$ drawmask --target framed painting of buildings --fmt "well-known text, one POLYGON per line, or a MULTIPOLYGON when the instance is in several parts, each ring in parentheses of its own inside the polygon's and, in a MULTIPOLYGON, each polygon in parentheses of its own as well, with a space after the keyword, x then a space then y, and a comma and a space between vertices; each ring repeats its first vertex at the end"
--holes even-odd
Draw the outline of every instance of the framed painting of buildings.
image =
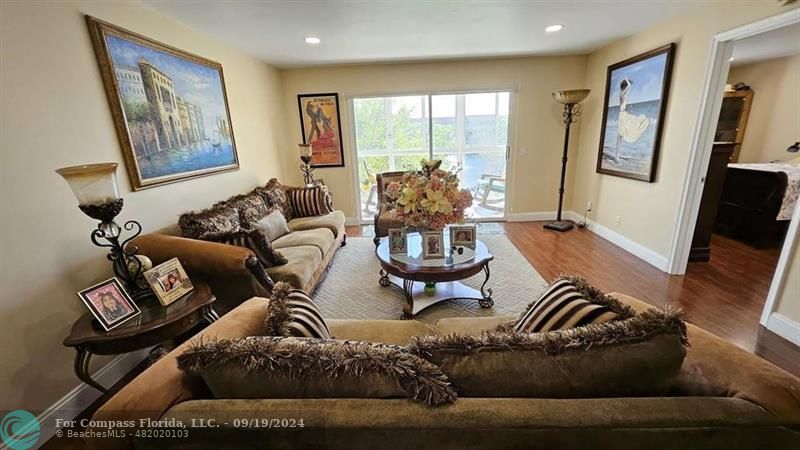
POLYGON ((169 46, 86 15, 94 48, 132 188, 138 190, 240 168, 228 106, 222 69, 220 64, 169 46))
POLYGON ((338 93, 326 93, 324 94, 304 94, 298 95, 298 105, 299 109, 303 144, 310 144, 312 148, 312 157, 311 166, 316 167, 344 167, 344 156, 341 138, 341 128, 338 97, 338 93))
POLYGON ((645 53, 608 66, 607 73, 604 105, 596 172, 600 173, 649 182, 655 181, 662 129, 665 115, 675 48, 676 44, 672 43, 645 53))

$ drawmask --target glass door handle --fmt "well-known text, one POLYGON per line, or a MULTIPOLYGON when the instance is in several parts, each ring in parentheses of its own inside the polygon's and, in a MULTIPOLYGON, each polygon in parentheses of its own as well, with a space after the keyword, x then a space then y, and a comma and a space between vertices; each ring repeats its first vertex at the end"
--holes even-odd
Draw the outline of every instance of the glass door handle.
POLYGON ((508 144, 506 147, 506 156, 505 154, 506 160, 508 160, 510 159, 510 147, 508 144))

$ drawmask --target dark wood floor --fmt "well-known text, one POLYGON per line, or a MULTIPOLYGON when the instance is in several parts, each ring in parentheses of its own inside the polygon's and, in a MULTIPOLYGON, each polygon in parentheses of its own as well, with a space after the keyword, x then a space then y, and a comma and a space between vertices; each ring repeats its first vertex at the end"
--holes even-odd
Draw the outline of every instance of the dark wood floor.
MULTIPOLYGON (((537 271, 548 281, 562 273, 582 275, 603 291, 624 293, 655 305, 669 304, 682 308, 691 322, 735 344, 768 360, 794 374, 800 375, 800 348, 760 326, 759 320, 779 255, 779 249, 757 250, 747 245, 715 234, 712 240, 712 260, 706 263, 690 263, 685 276, 669 275, 587 230, 574 230, 563 234, 542 229, 542 222, 519 222, 501 224, 509 238, 537 271)), ((371 227, 348 227, 348 236, 373 235, 371 227)))

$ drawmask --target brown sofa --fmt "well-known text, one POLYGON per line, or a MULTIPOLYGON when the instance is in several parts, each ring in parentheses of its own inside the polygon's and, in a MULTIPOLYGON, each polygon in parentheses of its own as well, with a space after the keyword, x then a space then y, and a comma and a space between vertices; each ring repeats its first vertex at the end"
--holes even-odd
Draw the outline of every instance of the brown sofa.
MULTIPOLYGON (((213 420, 216 428, 189 429, 188 438, 172 439, 90 440, 92 448, 185 448, 189 449, 258 448, 283 449, 293 448, 360 449, 384 448, 487 449, 785 449, 800 448, 800 380, 781 369, 695 326, 688 325, 690 347, 671 396, 644 398, 595 398, 571 399, 525 398, 459 398, 453 405, 431 408, 407 399, 212 399, 202 381, 185 376, 177 367, 175 358, 194 342, 215 338, 230 338, 262 334, 268 299, 254 297, 151 366, 113 397, 92 418, 97 421, 143 419, 177 419, 186 424, 213 420), (280 427, 291 420, 303 419, 303 428, 280 427), (254 423, 252 419, 279 419, 254 423)), ((433 328, 417 321, 366 320, 329 320, 330 330, 337 338, 404 345, 414 336, 453 333, 478 333, 507 321, 509 317, 443 318, 433 328)), ((628 296, 616 296, 639 311, 649 306, 628 296)))
POLYGON ((129 244, 137 247, 139 254, 148 256, 156 265, 177 256, 192 279, 208 283, 217 298, 215 309, 222 315, 253 296, 268 296, 276 282, 284 281, 307 292, 313 292, 327 271, 337 250, 346 243, 344 212, 335 210, 327 214, 319 216, 291 218, 288 222, 290 233, 272 241, 272 246, 285 256, 288 262, 282 265, 265 268, 251 249, 227 244, 183 237, 162 233, 152 233, 140 236, 129 244))

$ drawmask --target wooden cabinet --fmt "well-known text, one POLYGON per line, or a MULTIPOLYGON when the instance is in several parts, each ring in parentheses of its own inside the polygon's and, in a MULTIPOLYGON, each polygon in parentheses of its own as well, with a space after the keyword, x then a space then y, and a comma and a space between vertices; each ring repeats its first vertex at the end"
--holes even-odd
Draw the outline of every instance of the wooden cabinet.
POLYGON ((727 171, 727 165, 736 145, 731 143, 725 144, 714 143, 708 169, 705 179, 703 191, 689 257, 689 261, 709 261, 711 252, 711 238, 727 171))
POLYGON ((748 119, 753 98, 753 90, 743 90, 741 91, 725 92, 715 135, 714 143, 730 143, 734 144, 733 152, 731 156, 730 162, 736 162, 738 161, 742 143, 746 129, 748 119))

